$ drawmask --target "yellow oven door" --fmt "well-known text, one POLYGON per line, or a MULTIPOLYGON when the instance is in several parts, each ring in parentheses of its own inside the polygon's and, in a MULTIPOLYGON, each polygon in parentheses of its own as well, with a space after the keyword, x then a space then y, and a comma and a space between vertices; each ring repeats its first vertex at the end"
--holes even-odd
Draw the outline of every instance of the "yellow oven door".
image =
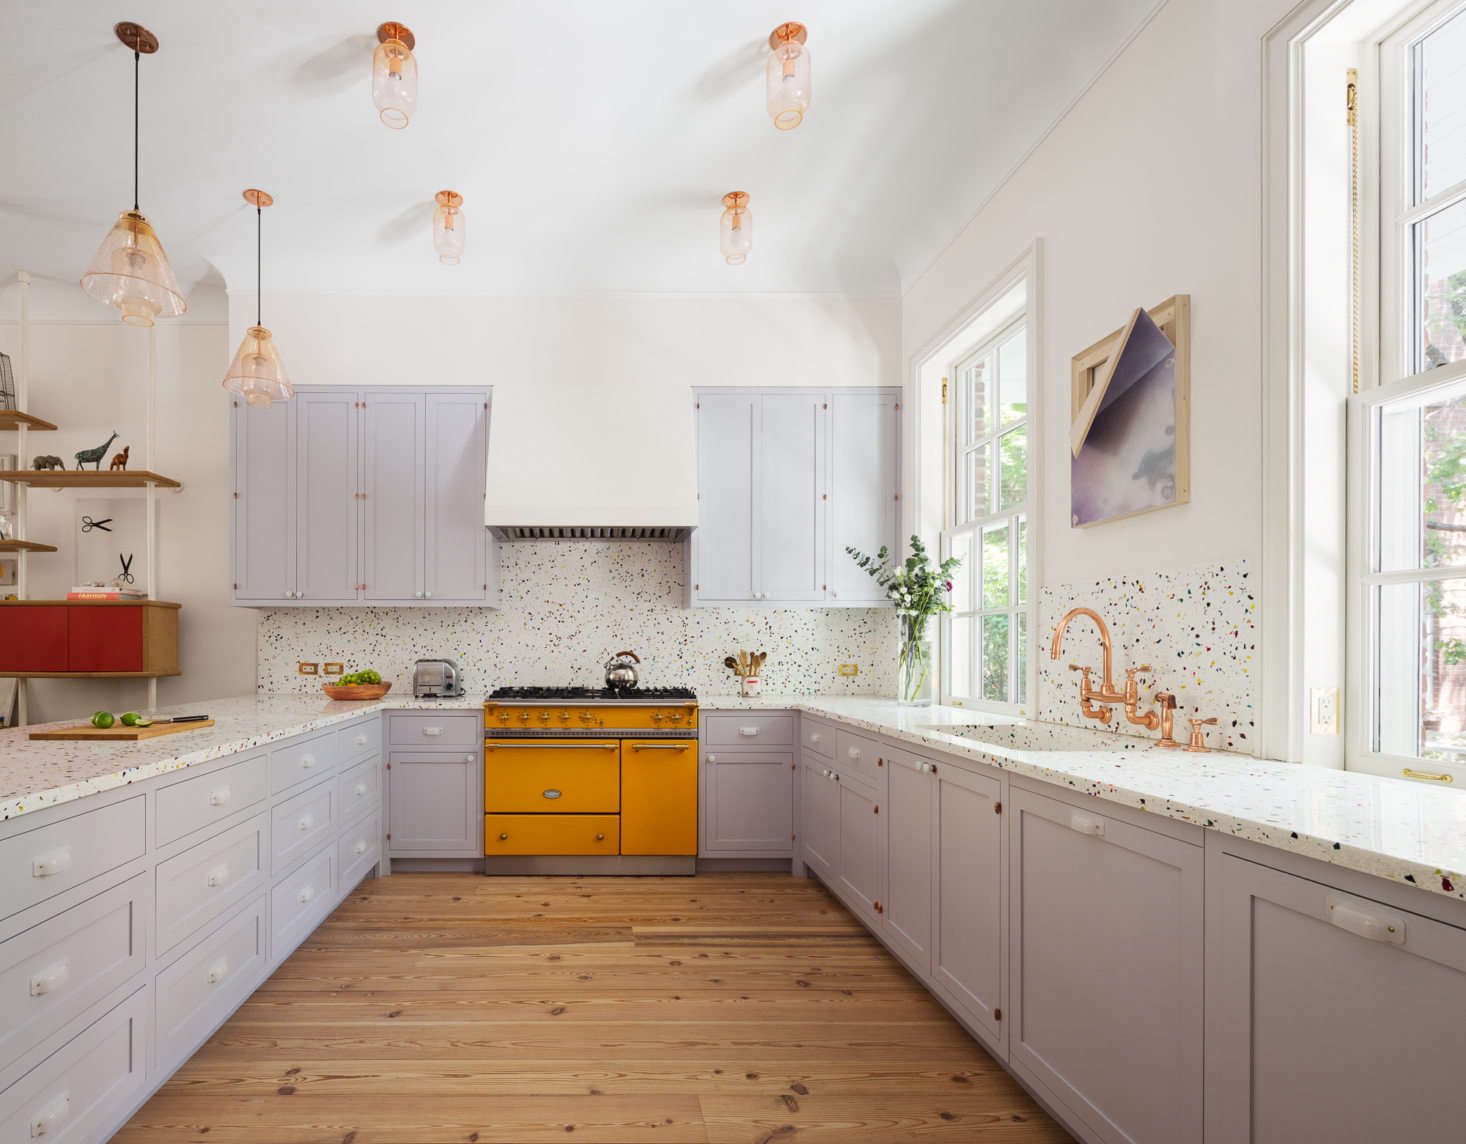
POLYGON ((697 854, 698 808, 698 740, 623 740, 621 758, 621 853, 627 855, 693 855, 697 854))
POLYGON ((552 814, 615 813, 620 806, 619 742, 615 740, 568 739, 516 740, 485 740, 485 811, 489 813, 535 813, 552 814))

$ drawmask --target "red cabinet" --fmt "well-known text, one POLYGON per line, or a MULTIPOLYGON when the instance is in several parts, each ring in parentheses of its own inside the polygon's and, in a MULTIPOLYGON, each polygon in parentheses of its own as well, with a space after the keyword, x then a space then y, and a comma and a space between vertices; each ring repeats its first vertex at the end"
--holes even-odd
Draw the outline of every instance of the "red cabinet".
POLYGON ((122 675, 159 676, 179 674, 177 651, 177 622, 179 605, 158 601, 103 603, 71 601, 11 601, 0 603, 0 676, 57 675, 122 675))

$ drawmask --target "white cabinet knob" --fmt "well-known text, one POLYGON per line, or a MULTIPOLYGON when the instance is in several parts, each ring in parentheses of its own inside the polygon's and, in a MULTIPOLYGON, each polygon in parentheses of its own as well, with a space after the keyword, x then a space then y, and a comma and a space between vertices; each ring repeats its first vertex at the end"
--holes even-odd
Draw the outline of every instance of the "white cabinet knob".
POLYGON ((305 904, 312 900, 315 894, 314 888, 308 885, 302 888, 298 895, 298 903, 305 904))
POLYGON ((422 729, 422 735, 429 737, 441 737, 443 729, 441 726, 424 726, 422 729))
POLYGON ((229 867, 226 865, 220 865, 206 875, 206 883, 209 888, 217 888, 223 885, 227 882, 229 875, 229 867))
POLYGON ((230 801, 231 795, 231 789, 226 786, 210 793, 209 804, 214 807, 225 805, 230 801))
POLYGON ((368 842, 364 839, 360 839, 355 845, 353 849, 353 853, 358 856, 364 854, 368 848, 368 842))
POLYGON ((227 976, 229 969, 229 964, 226 957, 221 957, 208 968, 207 975, 207 982, 211 985, 219 983, 227 976))
POLYGON ((358 783, 354 788, 354 795, 358 798, 362 797, 368 792, 368 786, 364 783, 358 783))
POLYGON ((754 725, 747 727, 740 727, 738 730, 739 735, 745 737, 753 737, 759 734, 760 729, 754 725))
POLYGON ((418 598, 419 599, 423 598, 423 593, 419 591, 414 594, 414 598, 418 598))
POLYGON ((847 756, 853 760, 858 760, 861 756, 861 751, 857 748, 851 747, 847 749, 847 756))
POLYGON ((313 756, 309 754, 304 754, 301 759, 301 764, 302 769, 310 769, 314 767, 316 761, 313 756))
POLYGON ((424 598, 431 598, 432 593, 429 591, 423 593, 424 598))
POLYGON ((366 746, 370 738, 365 734, 360 734, 355 736, 353 741, 356 746, 366 746))
POLYGON ((62 1093, 57 1096, 43 1108, 29 1117, 31 1139, 39 1139, 52 1135, 54 1130, 69 1112, 69 1093, 62 1093))
POLYGON ((307 814, 298 819, 298 829, 302 832, 308 832, 314 827, 314 820, 313 815, 307 814))
POLYGON ((812 744, 819 744, 822 740, 822 735, 817 732, 812 732, 809 736, 809 742, 812 744))
POLYGON ((49 877, 70 869, 72 862, 72 853, 70 847, 63 847, 51 853, 33 858, 31 872, 33 877, 40 878, 49 877))
POLYGON ((1094 816, 1078 811, 1073 811, 1070 816, 1069 827, 1077 832, 1103 838, 1105 832, 1105 824, 1103 820, 1094 816))
POLYGON ((69 978, 69 962, 63 960, 53 964, 31 977, 29 983, 29 994, 33 997, 46 995, 63 985, 69 978))
POLYGON ((715 763, 718 757, 714 754, 708 754, 705 759, 710 763, 715 763))
POLYGON ((1357 936, 1369 940, 1388 944, 1403 945, 1405 940, 1405 920, 1401 915, 1383 913, 1360 901, 1332 893, 1326 896, 1329 923, 1357 936))

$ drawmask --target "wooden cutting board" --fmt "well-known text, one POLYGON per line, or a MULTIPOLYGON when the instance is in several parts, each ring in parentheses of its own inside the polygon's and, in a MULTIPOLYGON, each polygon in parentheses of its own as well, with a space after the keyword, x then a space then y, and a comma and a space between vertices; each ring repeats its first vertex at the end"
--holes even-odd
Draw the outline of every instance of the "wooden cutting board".
POLYGON ((83 724, 30 733, 29 738, 33 740, 118 741, 135 741, 214 726, 215 720, 208 719, 184 723, 161 723, 146 727, 129 727, 119 723, 110 728, 102 729, 83 724))

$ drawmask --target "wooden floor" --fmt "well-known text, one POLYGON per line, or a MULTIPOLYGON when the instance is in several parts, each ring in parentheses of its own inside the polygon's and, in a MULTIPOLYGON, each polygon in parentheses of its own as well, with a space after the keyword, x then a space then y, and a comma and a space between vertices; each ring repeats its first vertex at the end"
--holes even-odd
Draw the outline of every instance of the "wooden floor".
POLYGON ((818 883, 779 875, 704 875, 693 878, 497 878, 442 874, 407 874, 366 881, 114 1138, 120 1144, 317 1144, 579 1141, 583 1144, 760 1144, 925 1141, 1031 1144, 1071 1140, 818 883))

